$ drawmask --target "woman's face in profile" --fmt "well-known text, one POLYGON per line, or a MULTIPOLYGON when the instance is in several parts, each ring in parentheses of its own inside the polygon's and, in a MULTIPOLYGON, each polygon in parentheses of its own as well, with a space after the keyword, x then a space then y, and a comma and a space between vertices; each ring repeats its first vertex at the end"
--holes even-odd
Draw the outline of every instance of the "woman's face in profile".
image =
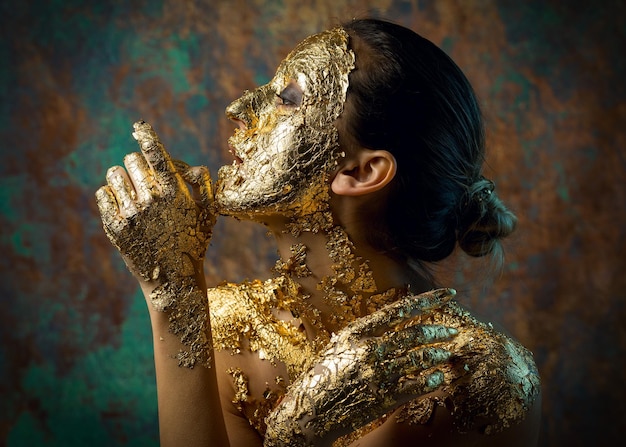
POLYGON ((243 215, 258 215, 314 212, 326 205, 328 193, 327 175, 335 166, 339 151, 337 131, 333 124, 342 111, 348 85, 348 75, 354 65, 354 56, 347 46, 347 35, 342 29, 335 29, 309 37, 299 44, 281 64, 271 82, 247 93, 227 107, 226 114, 240 126, 229 140, 229 147, 235 158, 233 164, 219 169, 216 198, 222 214, 243 215))

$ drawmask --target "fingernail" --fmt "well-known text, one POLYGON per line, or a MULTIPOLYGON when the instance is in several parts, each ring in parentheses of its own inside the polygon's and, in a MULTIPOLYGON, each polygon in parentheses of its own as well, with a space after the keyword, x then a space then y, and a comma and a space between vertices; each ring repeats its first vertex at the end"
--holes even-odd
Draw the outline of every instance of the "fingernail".
POLYGON ((96 191, 95 196, 98 201, 105 200, 103 199, 108 198, 108 196, 106 192, 103 187, 102 187, 97 190, 96 191))
POLYGON ((107 170, 106 177, 108 180, 112 179, 115 177, 119 177, 119 173, 117 172, 118 168, 117 166, 113 166, 115 167, 111 167, 107 170))
POLYGON ((443 384, 444 380, 444 375, 441 371, 437 371, 427 377, 426 381, 426 385, 430 388, 436 388, 443 384))

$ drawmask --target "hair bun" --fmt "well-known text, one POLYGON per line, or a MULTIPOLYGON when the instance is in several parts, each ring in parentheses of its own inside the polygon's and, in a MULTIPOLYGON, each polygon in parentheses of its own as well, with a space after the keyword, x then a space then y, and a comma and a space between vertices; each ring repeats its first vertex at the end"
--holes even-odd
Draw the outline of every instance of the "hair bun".
POLYGON ((495 192, 495 184, 482 176, 469 187, 460 204, 459 217, 457 227, 457 241, 462 250, 471 256, 478 257, 492 253, 497 254, 502 251, 499 240, 511 234, 516 227, 517 219, 515 215, 505 207, 495 192))

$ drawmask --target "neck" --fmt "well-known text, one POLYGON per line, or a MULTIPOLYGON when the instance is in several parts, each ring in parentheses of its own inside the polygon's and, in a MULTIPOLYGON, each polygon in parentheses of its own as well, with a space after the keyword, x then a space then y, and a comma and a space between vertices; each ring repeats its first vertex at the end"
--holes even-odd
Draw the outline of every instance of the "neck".
POLYGON ((411 293, 418 293, 432 288, 431 284, 408 265, 376 250, 341 226, 334 225, 329 213, 320 213, 306 220, 295 222, 284 220, 266 223, 275 237, 281 259, 278 264, 278 273, 288 276, 299 285, 308 305, 314 309, 315 318, 303 318, 308 333, 312 335, 321 331, 336 332, 355 319, 368 314, 384 305, 397 299, 409 289, 411 293))

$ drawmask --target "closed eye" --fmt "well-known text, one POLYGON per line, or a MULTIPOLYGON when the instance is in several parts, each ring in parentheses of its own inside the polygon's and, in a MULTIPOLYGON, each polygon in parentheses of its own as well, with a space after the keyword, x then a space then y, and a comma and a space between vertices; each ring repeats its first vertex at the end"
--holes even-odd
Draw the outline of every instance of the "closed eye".
POLYGON ((286 97, 283 93, 280 93, 276 95, 278 99, 279 105, 288 106, 294 106, 297 104, 296 103, 286 97))
POLYGON ((301 88, 295 81, 291 81, 281 92, 277 94, 277 102, 279 106, 292 107, 298 107, 302 104, 303 93, 301 88))

